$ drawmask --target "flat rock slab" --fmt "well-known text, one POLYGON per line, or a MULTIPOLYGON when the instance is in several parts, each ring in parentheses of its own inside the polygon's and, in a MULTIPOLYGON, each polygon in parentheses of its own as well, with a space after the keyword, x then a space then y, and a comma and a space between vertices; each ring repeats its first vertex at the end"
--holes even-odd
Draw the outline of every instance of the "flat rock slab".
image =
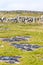
POLYGON ((0 28, 0 31, 9 31, 11 29, 7 28, 0 28))
POLYGON ((0 56, 0 62, 12 63, 18 63, 16 64, 20 63, 19 58, 22 58, 19 56, 10 57, 8 56, 0 56))
POLYGON ((32 51, 36 49, 40 48, 42 47, 38 45, 28 44, 20 44, 12 43, 11 45, 17 48, 28 51, 32 51))
POLYGON ((17 37, 9 38, 0 38, 0 40, 10 42, 20 41, 24 41, 29 39, 30 38, 32 37, 30 36, 15 36, 17 37))
POLYGON ((42 61, 43 61, 43 58, 39 59, 42 61))

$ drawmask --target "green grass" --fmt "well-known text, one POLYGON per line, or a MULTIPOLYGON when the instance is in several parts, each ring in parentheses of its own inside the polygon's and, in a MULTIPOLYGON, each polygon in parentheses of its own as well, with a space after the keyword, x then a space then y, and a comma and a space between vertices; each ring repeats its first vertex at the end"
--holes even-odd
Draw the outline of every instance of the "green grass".
MULTIPOLYGON (((19 44, 24 42, 25 43, 33 44, 37 44, 42 46, 43 44, 43 24, 39 24, 35 23, 31 24, 17 23, 6 23, 8 24, 4 23, 0 23, 0 25, 3 24, 3 26, 0 26, 0 28, 4 29, 2 30, 0 30, 0 37, 3 38, 7 37, 8 38, 18 36, 32 36, 32 38, 31 38, 27 41, 22 41, 17 43, 19 44), (5 30, 5 28, 9 28, 9 30, 5 30)), ((41 48, 42 49, 37 49, 37 50, 30 52, 31 51, 27 52, 29 51, 23 51, 19 49, 15 48, 12 46, 10 46, 10 43, 6 42, 0 41, 0 46, 2 44, 5 46, 2 48, 0 48, 0 56, 15 56, 19 55, 23 57, 20 59, 20 64, 14 64, 4 63, 0 63, 0 65, 43 65, 43 60, 40 59, 43 58, 43 49, 41 48)))

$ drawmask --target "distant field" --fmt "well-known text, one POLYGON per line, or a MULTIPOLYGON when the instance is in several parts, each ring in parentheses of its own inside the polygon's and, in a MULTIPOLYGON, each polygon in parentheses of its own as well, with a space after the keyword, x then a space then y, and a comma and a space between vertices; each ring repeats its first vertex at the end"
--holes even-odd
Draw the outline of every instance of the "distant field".
MULTIPOLYGON (((43 24, 38 23, 40 24, 35 23, 33 24, 34 23, 29 24, 19 23, 6 23, 8 24, 4 23, 0 23, 0 38, 8 38, 18 36, 31 36, 33 37, 29 39, 31 40, 18 42, 18 44, 23 43, 33 44, 37 44, 43 46, 43 24)), ((2 48, 0 48, 0 56, 12 56, 19 55, 23 57, 20 59, 20 64, 16 64, 2 63, 0 61, 0 65, 43 65, 43 60, 40 59, 43 58, 43 48, 39 49, 36 50, 31 52, 29 51, 23 51, 19 49, 15 48, 12 46, 10 46, 10 43, 6 42, 4 42, 0 40, 0 46, 2 44, 5 46, 2 48)))
POLYGON ((3 17, 7 17, 8 18, 17 16, 21 15, 19 16, 30 16, 41 17, 39 16, 43 15, 43 13, 35 12, 24 12, 20 11, 19 13, 19 11, 15 12, 11 11, 13 12, 1 11, 0 12, 0 18, 3 17))

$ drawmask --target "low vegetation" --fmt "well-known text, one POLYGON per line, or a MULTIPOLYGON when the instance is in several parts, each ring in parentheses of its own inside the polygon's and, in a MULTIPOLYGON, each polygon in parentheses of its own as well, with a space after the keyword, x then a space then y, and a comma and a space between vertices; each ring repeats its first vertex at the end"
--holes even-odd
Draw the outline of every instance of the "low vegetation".
MULTIPOLYGON (((0 38, 9 38, 17 36, 31 36, 31 38, 27 41, 23 41, 17 42, 18 44, 23 43, 33 44, 37 44, 41 46, 43 46, 43 24, 37 23, 39 24, 35 23, 26 24, 22 23, 6 23, 8 24, 4 23, 0 23, 0 38), (1 31, 1 29, 2 29, 2 30, 1 31), (8 30, 7 31, 7 29, 8 29, 8 30)), ((20 64, 12 64, 8 63, 0 62, 0 65, 43 65, 43 59, 42 61, 43 57, 43 48, 40 48, 34 51, 23 51, 12 46, 11 47, 9 42, 5 42, 0 40, 0 45, 1 46, 2 44, 4 46, 2 48, 0 47, 0 52, 0 56, 16 56, 20 55, 22 58, 20 60, 20 64)))

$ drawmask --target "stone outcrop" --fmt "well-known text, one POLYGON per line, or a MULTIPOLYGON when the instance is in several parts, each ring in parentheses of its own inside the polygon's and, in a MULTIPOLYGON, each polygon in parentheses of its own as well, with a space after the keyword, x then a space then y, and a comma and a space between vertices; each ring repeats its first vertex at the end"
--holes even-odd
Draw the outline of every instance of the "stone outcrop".
POLYGON ((28 23, 33 22, 43 22, 43 16, 39 17, 27 16, 17 16, 13 18, 8 18, 4 17, 0 18, 0 22, 17 22, 15 23, 20 22, 26 23, 30 22, 28 23))

